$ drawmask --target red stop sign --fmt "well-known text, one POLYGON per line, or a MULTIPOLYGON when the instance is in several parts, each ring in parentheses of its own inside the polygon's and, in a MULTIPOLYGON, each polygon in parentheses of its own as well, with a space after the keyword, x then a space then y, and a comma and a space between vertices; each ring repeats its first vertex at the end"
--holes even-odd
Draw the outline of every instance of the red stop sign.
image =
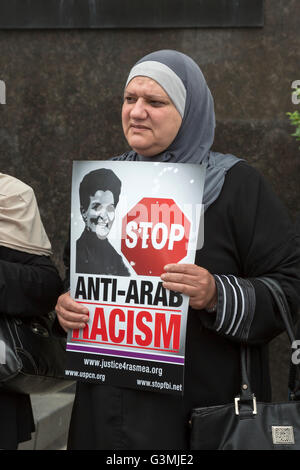
POLYGON ((121 250, 122 252, 138 275, 155 276, 160 276, 163 272, 163 268, 166 264, 178 262, 186 256, 190 231, 190 222, 178 206, 173 199, 159 198, 143 198, 140 202, 133 207, 122 220, 122 233, 121 250))

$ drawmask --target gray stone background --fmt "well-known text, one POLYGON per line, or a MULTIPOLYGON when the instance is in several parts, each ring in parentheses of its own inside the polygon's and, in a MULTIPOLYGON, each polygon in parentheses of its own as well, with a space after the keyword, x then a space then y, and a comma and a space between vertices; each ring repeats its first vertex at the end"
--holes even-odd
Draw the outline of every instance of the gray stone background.
MULTIPOLYGON (((299 0, 265 0, 265 24, 263 28, 220 29, 99 30, 0 30, 0 79, 5 81, 7 89, 6 105, 0 105, 0 155, 1 171, 16 176, 34 188, 38 200, 43 221, 53 246, 55 261, 63 275, 62 253, 68 230, 70 202, 71 169, 73 160, 106 159, 127 149, 122 133, 120 117, 123 87, 129 70, 138 58, 154 50, 166 48, 176 49, 192 56, 202 69, 215 99, 217 123, 214 150, 231 153, 244 158, 256 167, 268 178, 294 220, 300 212, 299 183, 300 171, 300 151, 296 142, 290 135, 293 131, 285 114, 298 108, 291 101, 291 83, 300 78, 300 4, 299 0)), ((287 390, 288 352, 286 337, 282 335, 272 342, 270 351, 275 400, 285 399, 287 390)))

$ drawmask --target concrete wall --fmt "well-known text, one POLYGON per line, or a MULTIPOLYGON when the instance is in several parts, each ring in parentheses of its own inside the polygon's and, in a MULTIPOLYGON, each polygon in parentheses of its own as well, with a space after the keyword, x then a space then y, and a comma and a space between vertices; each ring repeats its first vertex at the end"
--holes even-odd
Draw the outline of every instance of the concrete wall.
MULTIPOLYGON (((235 154, 246 159, 255 166, 269 179, 293 218, 300 212, 299 184, 300 168, 300 152, 298 145, 290 135, 292 131, 285 113, 298 108, 291 101, 291 82, 300 78, 299 62, 300 48, 299 18, 300 6, 299 0, 265 0, 265 24, 264 28, 244 29, 105 30, 70 30, 0 31, 0 79, 6 82, 6 105, 0 105, 0 153, 1 171, 22 179, 35 189, 44 223, 53 245, 55 260, 62 272, 61 256, 68 229, 70 202, 70 189, 72 160, 105 159, 122 152, 127 148, 122 134, 120 116, 123 87, 130 67, 143 55, 157 49, 172 48, 191 55, 202 68, 215 99, 217 126, 214 150, 235 154)), ((275 357, 281 361, 273 368, 275 397, 285 397, 286 383, 286 356, 282 349, 286 340, 279 338, 272 346, 272 365, 275 357)))

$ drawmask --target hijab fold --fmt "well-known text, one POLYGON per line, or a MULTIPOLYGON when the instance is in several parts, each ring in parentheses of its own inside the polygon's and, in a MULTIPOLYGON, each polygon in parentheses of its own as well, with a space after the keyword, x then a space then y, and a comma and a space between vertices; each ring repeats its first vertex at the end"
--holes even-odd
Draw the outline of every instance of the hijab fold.
POLYGON ((218 197, 222 189, 227 171, 241 160, 233 155, 217 153, 211 151, 215 133, 215 116, 213 99, 204 77, 198 65, 188 56, 177 51, 169 50, 160 50, 147 55, 137 62, 130 72, 126 85, 136 76, 146 76, 155 80, 168 94, 177 108, 180 104, 182 111, 182 93, 176 95, 176 91, 181 89, 172 77, 175 73, 182 83, 186 91, 184 107, 182 114, 182 123, 176 138, 164 152, 152 157, 144 157, 132 150, 112 159, 115 160, 127 160, 138 161, 182 163, 203 164, 206 168, 206 172, 203 201, 206 210, 218 197), (170 69, 169 80, 166 80, 165 72, 162 79, 156 71, 160 68, 155 66, 155 62, 161 64, 170 69))
POLYGON ((32 254, 49 256, 52 254, 51 245, 42 223, 35 195, 31 187, 11 176, 0 173, 0 246, 2 246, 32 254))

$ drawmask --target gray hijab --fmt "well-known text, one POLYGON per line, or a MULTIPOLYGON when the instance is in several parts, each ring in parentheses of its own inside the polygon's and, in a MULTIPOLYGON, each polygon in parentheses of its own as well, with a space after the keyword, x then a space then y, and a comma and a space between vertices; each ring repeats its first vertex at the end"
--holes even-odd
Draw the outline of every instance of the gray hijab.
POLYGON ((170 97, 182 117, 182 124, 176 137, 169 147, 161 153, 152 157, 143 157, 132 150, 112 159, 117 160, 146 161, 154 162, 156 161, 180 163, 205 164, 206 174, 203 201, 206 210, 218 197, 222 189, 226 173, 229 169, 241 160, 229 154, 225 155, 210 150, 214 140, 215 122, 214 104, 212 96, 205 79, 198 65, 189 57, 182 53, 171 50, 162 50, 145 55, 130 71, 126 86, 132 78, 139 75, 146 76, 153 79, 161 85, 170 97))

